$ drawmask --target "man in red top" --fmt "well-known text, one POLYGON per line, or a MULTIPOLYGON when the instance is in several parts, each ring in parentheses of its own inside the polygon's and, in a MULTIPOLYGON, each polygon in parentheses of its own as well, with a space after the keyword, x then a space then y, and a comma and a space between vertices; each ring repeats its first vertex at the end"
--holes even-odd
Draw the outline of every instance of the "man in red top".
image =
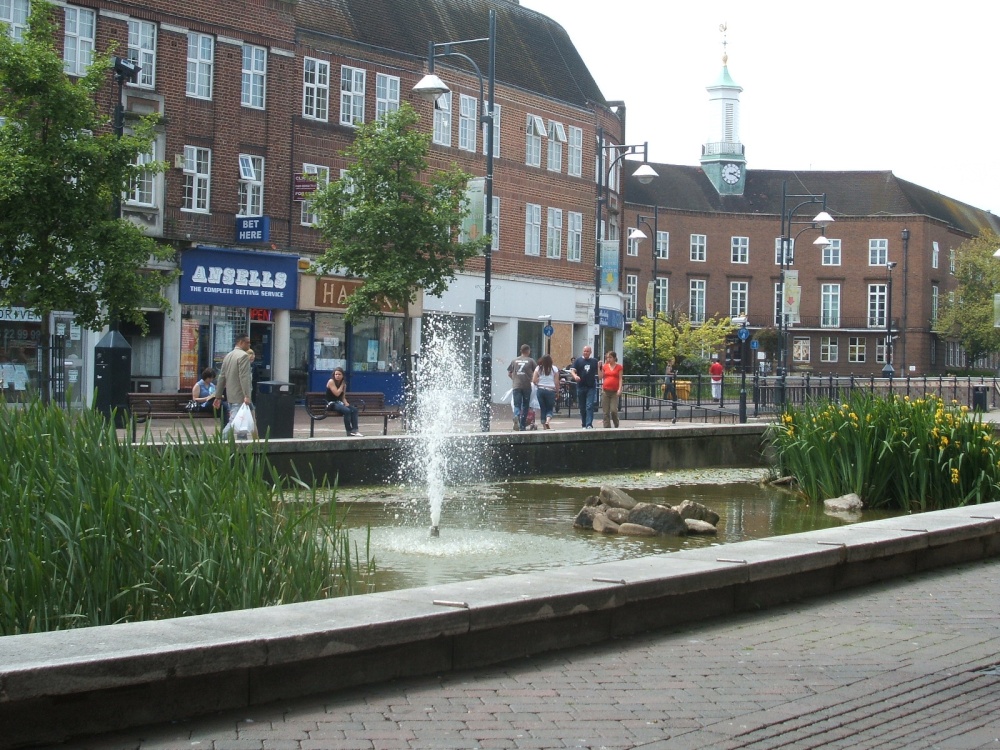
POLYGON ((722 393, 722 383, 724 370, 723 366, 718 359, 718 355, 712 355, 712 362, 710 366, 709 371, 711 378, 711 385, 712 399, 716 401, 721 401, 722 393))

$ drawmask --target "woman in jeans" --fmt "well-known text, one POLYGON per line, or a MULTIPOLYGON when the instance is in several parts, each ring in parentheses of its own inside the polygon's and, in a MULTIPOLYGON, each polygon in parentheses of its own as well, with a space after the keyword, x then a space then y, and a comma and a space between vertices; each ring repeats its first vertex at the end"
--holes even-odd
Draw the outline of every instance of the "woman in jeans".
POLYGON ((358 409, 350 404, 347 397, 345 373, 342 367, 338 367, 333 370, 331 377, 326 386, 326 395, 328 400, 327 409, 343 415, 345 427, 348 436, 361 437, 361 433, 358 430, 358 409))
POLYGON ((555 407, 558 370, 553 365, 553 361, 550 355, 546 354, 539 358, 537 366, 533 374, 533 382, 537 387, 537 397, 541 413, 541 419, 545 429, 551 429, 550 420, 555 407))
POLYGON ((619 427, 618 404, 622 386, 623 367, 617 361, 617 354, 613 351, 608 351, 605 357, 605 361, 602 367, 602 392, 603 424, 604 428, 610 428, 613 420, 615 429, 619 427))

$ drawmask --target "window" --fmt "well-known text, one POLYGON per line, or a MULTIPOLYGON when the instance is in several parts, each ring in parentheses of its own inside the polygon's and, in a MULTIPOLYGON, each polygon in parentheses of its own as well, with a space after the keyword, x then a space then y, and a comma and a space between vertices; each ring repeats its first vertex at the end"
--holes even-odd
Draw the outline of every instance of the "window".
POLYGON ((563 145, 567 140, 565 130, 563 124, 555 121, 549 121, 548 133, 549 137, 547 161, 547 170, 561 173, 562 168, 563 154, 563 145))
POLYGON ((820 323, 821 327, 839 327, 840 323, 840 284, 834 283, 826 283, 821 285, 821 319, 820 323))
POLYGON ((540 256, 541 205, 527 203, 525 213, 525 255, 540 256))
POLYGON ((887 352, 886 337, 878 337, 876 341, 875 362, 880 363, 884 363, 887 361, 886 352, 887 352))
POLYGON ((77 8, 68 5, 65 9, 64 24, 64 71, 70 75, 81 76, 85 74, 87 67, 92 63, 95 44, 96 15, 93 10, 77 8))
MULTIPOLYGON (((501 105, 494 103, 493 108, 494 133, 493 152, 494 158, 499 158, 500 154, 500 140, 501 134, 500 121, 501 105)), ((483 154, 487 154, 488 128, 488 124, 483 123, 483 154)))
POLYGON ((562 210, 555 208, 548 208, 547 231, 547 258, 561 258, 562 230, 562 210))
POLYGON ((451 108, 452 92, 446 92, 437 98, 435 102, 434 109, 433 142, 440 145, 447 146, 451 146, 451 108))
POLYGON ((147 21, 129 20, 128 25, 128 59, 141 67, 135 85, 144 88, 155 88, 156 52, 156 25, 147 21))
POLYGON ((811 340, 807 337, 794 337, 792 343, 792 358, 794 362, 807 363, 811 361, 811 340))
POLYGON ((849 337, 849 350, 848 361, 852 363, 864 363, 866 360, 866 339, 862 337, 849 337))
POLYGON ((668 308, 668 286, 669 278, 656 277, 654 287, 654 314, 665 313, 668 308))
POLYGON ((186 87, 186 94, 191 98, 212 99, 214 47, 214 37, 194 32, 188 32, 186 87))
POLYGON ((705 320, 706 298, 706 280, 693 280, 689 283, 689 318, 692 323, 703 323, 705 320))
POLYGON ((888 258, 888 239, 869 239, 869 266, 882 266, 886 265, 888 258))
POLYGON ((0 0, 0 22, 7 24, 9 30, 8 32, 13 40, 18 41, 23 40, 23 35, 27 28, 28 17, 30 13, 30 7, 29 0, 0 0))
MULTIPOLYGON (((317 188, 323 188, 329 183, 329 167, 305 163, 302 170, 304 175, 316 175, 317 188)), ((307 226, 313 226, 318 222, 318 217, 312 210, 312 206, 311 201, 305 200, 301 202, 301 211, 300 224, 307 226)))
POLYGON ((938 241, 932 241, 932 257, 931 262, 932 268, 937 269, 939 266, 939 258, 940 250, 938 241))
POLYGON ((636 231, 634 227, 629 227, 627 233, 626 255, 631 256, 639 256, 639 238, 633 238, 629 235, 636 231))
POLYGON ((362 124, 365 120, 364 100, 366 79, 366 70, 347 66, 341 66, 341 99, 340 124, 351 126, 362 124))
POLYGON ((782 302, 782 286, 780 282, 775 284, 774 291, 774 326, 781 326, 782 312, 783 307, 782 302))
POLYGON ((886 325, 887 284, 868 284, 868 328, 884 328, 886 325))
POLYGON ((303 118, 324 121, 328 121, 330 83, 329 79, 330 69, 329 62, 307 57, 304 59, 303 76, 303 118))
POLYGON ((491 248, 493 252, 499 251, 500 247, 500 197, 493 196, 493 210, 491 230, 491 248))
POLYGON ((567 173, 569 176, 582 177, 583 132, 581 128, 573 126, 568 126, 568 155, 567 173))
POLYGON ((541 139, 545 132, 545 127, 542 118, 536 115, 527 114, 526 135, 526 165, 531 166, 539 167, 541 162, 541 139))
POLYGON ((625 287, 626 297, 625 301, 626 305, 625 316, 627 320, 633 320, 636 318, 637 308, 638 286, 638 276, 633 274, 628 274, 626 277, 626 283, 625 287))
POLYGON ((240 177, 239 188, 239 207, 238 216, 263 216, 263 179, 264 161, 263 157, 244 154, 239 154, 240 177))
POLYGON ((820 338, 821 351, 820 358, 820 362, 834 363, 839 361, 839 343, 837 337, 824 336, 820 338))
POLYGON ((663 231, 657 231, 656 238, 656 258, 659 260, 664 260, 669 259, 669 232, 663 231))
POLYGON ((931 317, 932 325, 937 323, 939 312, 939 288, 936 284, 931 287, 931 317))
POLYGON ((830 239, 829 244, 823 247, 822 254, 822 265, 827 266, 841 266, 841 239, 830 239))
POLYGON ((707 239, 706 235, 700 234, 690 234, 690 260, 697 262, 705 262, 707 253, 707 239))
POLYGON ((477 134, 478 102, 476 98, 462 94, 460 98, 460 118, 458 147, 463 150, 476 152, 477 146, 477 134))
MULTIPOLYGON (((794 238, 789 238, 788 241, 787 251, 785 261, 785 266, 791 266, 794 262, 794 238)), ((781 238, 775 238, 775 265, 782 266, 782 243, 781 238)))
POLYGON ((378 73, 376 76, 376 119, 381 119, 387 114, 398 110, 400 105, 400 81, 399 77, 378 73))
MULTIPOLYGON (((156 203, 155 186, 156 174, 152 171, 142 170, 130 180, 129 187, 126 197, 126 203, 135 206, 154 207, 156 203)), ((156 160, 151 150, 149 153, 139 154, 134 165, 141 167, 156 160)))
POLYGON ((954 248, 949 249, 949 270, 951 274, 954 274, 956 269, 956 256, 954 248))
POLYGON ((184 146, 184 196, 181 210, 185 211, 207 213, 210 206, 210 185, 211 153, 210 149, 191 146, 184 146))
POLYGON ((242 106, 258 109, 263 109, 265 105, 265 93, 267 50, 263 47, 244 44, 243 51, 241 101, 242 106))
POLYGON ((749 260, 749 237, 743 237, 735 236, 731 238, 731 262, 739 264, 747 264, 749 260))
POLYGON ((730 318, 746 316, 748 311, 748 292, 749 282, 743 281, 730 282, 730 295, 729 316, 730 318))
POLYGON ((582 230, 583 218, 582 213, 570 211, 568 215, 567 240, 567 260, 573 262, 580 262, 582 259, 582 230))

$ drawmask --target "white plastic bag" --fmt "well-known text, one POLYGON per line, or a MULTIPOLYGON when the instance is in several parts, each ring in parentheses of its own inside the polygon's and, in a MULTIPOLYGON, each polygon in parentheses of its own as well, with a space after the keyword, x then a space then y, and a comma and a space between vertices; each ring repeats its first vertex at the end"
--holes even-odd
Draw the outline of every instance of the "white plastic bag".
POLYGON ((253 436, 256 430, 253 412, 248 404, 243 403, 237 411, 230 425, 238 438, 247 438, 253 436))
POLYGON ((537 385, 532 382, 531 398, 530 396, 529 407, 532 409, 540 409, 540 407, 537 396, 537 385))

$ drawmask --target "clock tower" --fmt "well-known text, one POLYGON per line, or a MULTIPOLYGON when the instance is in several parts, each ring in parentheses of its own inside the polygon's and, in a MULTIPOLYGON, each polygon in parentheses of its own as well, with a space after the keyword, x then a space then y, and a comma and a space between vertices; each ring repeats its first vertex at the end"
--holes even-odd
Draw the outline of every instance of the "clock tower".
MULTIPOLYGON (((723 68, 718 80, 708 87, 710 106, 709 140, 703 145, 700 163, 704 172, 720 195, 744 195, 746 163, 744 149, 739 138, 739 96, 743 89, 730 76, 727 64, 728 58, 724 51, 723 58, 723 68)), ((725 32, 726 28, 723 24, 719 30, 725 32)))

